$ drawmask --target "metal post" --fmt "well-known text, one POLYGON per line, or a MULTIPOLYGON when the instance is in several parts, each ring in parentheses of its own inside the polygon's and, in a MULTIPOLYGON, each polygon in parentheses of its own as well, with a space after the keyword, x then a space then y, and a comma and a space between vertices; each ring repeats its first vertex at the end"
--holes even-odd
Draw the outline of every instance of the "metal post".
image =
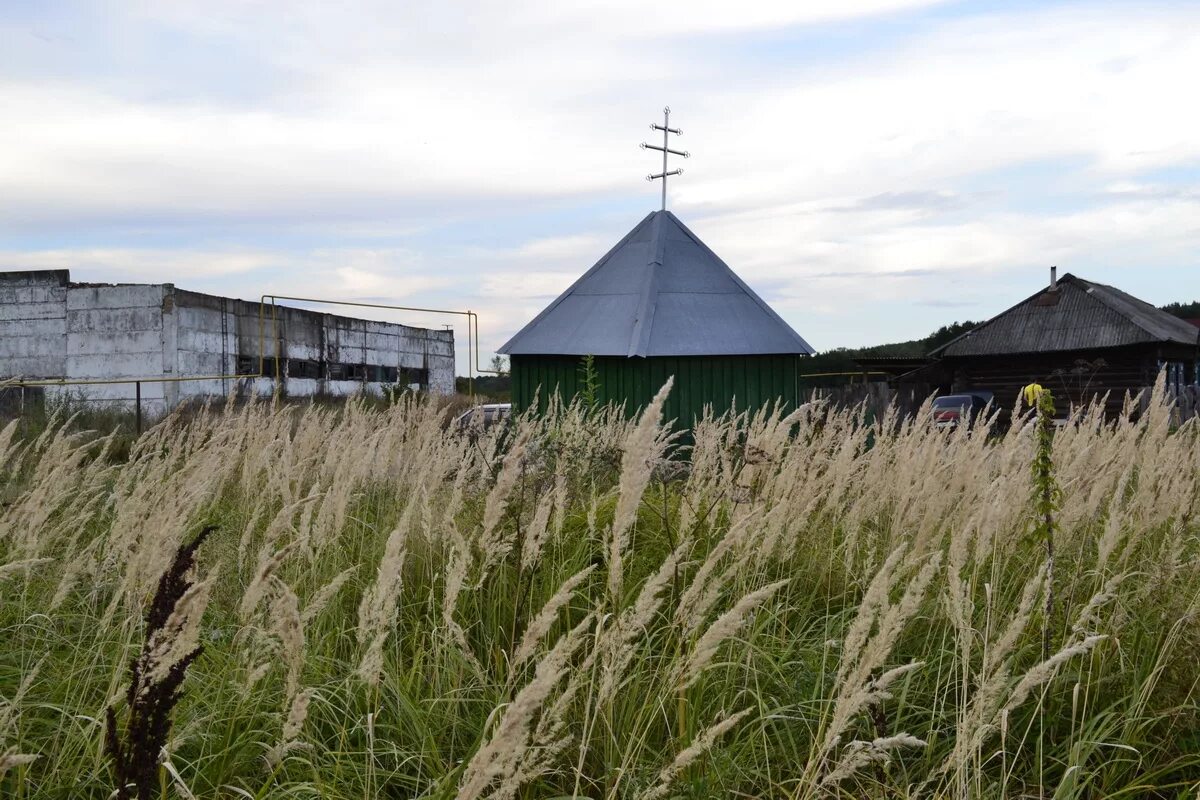
POLYGON ((662 192, 661 209, 665 211, 666 196, 667 190, 667 182, 666 178, 668 159, 667 160, 669 143, 668 139, 669 125, 669 117, 670 111, 669 107, 664 107, 664 116, 663 137, 664 141, 663 148, 663 166, 662 171, 664 176, 662 182, 662 192))
POLYGON ((135 420, 136 434, 140 436, 142 429, 141 387, 141 381, 135 381, 135 420))

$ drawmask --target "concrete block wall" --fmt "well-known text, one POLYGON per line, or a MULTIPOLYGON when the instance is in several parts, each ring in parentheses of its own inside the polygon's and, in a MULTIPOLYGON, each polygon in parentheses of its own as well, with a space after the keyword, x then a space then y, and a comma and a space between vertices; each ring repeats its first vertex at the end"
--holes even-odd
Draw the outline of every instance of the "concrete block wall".
MULTIPOLYGON (((383 385, 376 380, 330 379, 328 365, 351 365, 428 370, 428 390, 441 394, 454 392, 454 332, 367 321, 303 309, 276 307, 274 319, 260 320, 258 303, 179 290, 170 284, 120 285, 71 284, 67 270, 0 273, 0 377, 67 380, 205 376, 219 376, 207 380, 141 383, 142 413, 160 415, 184 399, 226 395, 232 391, 270 396, 276 388, 272 378, 236 377, 249 360, 257 372, 261 330, 261 353, 272 358, 279 352, 284 392, 293 397, 317 394, 348 395, 365 390, 379 394, 383 385), (319 376, 288 375, 289 366, 301 359, 319 376)), ((137 386, 121 382, 46 388, 46 397, 131 406, 137 386)))
MULTIPOLYGON (((230 301, 230 310, 237 318, 227 326, 236 330, 240 355, 276 357, 286 360, 307 360, 325 364, 368 364, 410 369, 429 369, 429 392, 450 395, 455 390, 454 331, 429 329, 352 318, 292 307, 276 306, 273 313, 268 305, 260 320, 259 304, 243 301, 230 301)), ((376 381, 317 379, 288 374, 286 366, 280 366, 287 394, 298 396, 320 392, 337 396, 349 395, 364 390, 379 394, 383 389, 376 381)), ((180 308, 187 301, 180 299, 180 308)))
POLYGON ((44 378, 66 375, 66 299, 70 275, 65 271, 39 271, 32 272, 0 273, 0 377, 44 378))
MULTIPOLYGON (((164 310, 164 300, 171 290, 170 285, 72 286, 68 288, 66 300, 67 337, 65 379, 112 379, 171 375, 174 360, 169 340, 173 338, 174 327, 170 312, 164 310)), ((137 386, 131 383, 111 383, 48 388, 47 396, 100 402, 132 407, 137 395, 137 386)), ((167 384, 148 382, 141 385, 142 413, 152 416, 162 415, 168 408, 167 384)))
MULTIPOLYGON (((236 328, 229 321, 229 307, 241 301, 175 289, 171 298, 176 326, 176 373, 181 376, 233 376, 237 370, 238 341, 236 328)), ((207 397, 224 397, 234 390, 244 390, 234 378, 215 378, 210 380, 178 382, 168 388, 175 393, 175 401, 207 397)))

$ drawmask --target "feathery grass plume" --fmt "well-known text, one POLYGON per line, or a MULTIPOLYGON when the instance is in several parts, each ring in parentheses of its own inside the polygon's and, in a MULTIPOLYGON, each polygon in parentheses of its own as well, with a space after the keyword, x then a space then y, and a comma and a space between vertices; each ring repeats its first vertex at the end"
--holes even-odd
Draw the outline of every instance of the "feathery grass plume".
POLYGON ((359 565, 355 564, 338 573, 331 581, 321 588, 305 607, 301 615, 302 623, 307 624, 320 615, 345 584, 357 572, 359 565))
POLYGON ((1133 476, 1133 467, 1131 463, 1121 475, 1113 492, 1108 505, 1108 510, 1103 533, 1097 545, 1098 552, 1097 559, 1097 569, 1101 570, 1105 568, 1114 552, 1118 549, 1125 535, 1122 523, 1126 520, 1122 512, 1127 485, 1133 476))
POLYGON ((189 543, 180 547, 168 570, 161 576, 146 619, 146 637, 141 653, 130 665, 131 679, 127 693, 128 715, 123 733, 119 728, 115 709, 110 706, 106 711, 105 751, 113 763, 117 800, 151 800, 158 787, 158 759, 170 732, 172 710, 182 696, 182 684, 188 668, 200 654, 199 625, 207 604, 215 576, 195 584, 192 579, 197 549, 216 528, 211 526, 205 528, 189 543))
POLYGON ((54 559, 46 557, 39 558, 29 558, 11 562, 4 564, 0 564, 0 580, 4 579, 22 572, 27 572, 43 564, 52 563, 54 559))
POLYGON ((125 471, 115 485, 114 518, 101 565, 97 571, 101 575, 120 574, 118 586, 102 618, 105 624, 111 621, 120 609, 140 602, 143 596, 151 591, 159 575, 169 568, 177 548, 186 538, 191 520, 203 518, 229 477, 236 473, 238 459, 230 457, 227 436, 209 435, 206 430, 181 427, 177 431, 164 432, 162 443, 146 456, 145 468, 125 471))
POLYGON ((554 501, 549 495, 538 498, 536 510, 527 530, 522 544, 521 563, 522 570, 529 571, 534 567, 540 558, 542 549, 548 532, 550 517, 554 507, 554 501))
MULTIPOLYGON (((840 740, 855 716, 865 709, 887 697, 886 690, 893 680, 921 666, 920 661, 890 670, 877 680, 871 680, 870 675, 881 667, 891 652, 905 624, 917 611, 940 564, 940 553, 934 553, 908 583, 899 602, 880 609, 877 632, 859 646, 858 652, 851 656, 849 644, 845 648, 844 659, 853 662, 853 667, 838 673, 838 692, 819 747, 809 766, 820 772, 829 754, 840 740)), ((880 602, 886 604, 886 592, 880 602)))
POLYGON ((690 541, 685 540, 661 562, 658 569, 643 584, 634 603, 615 617, 614 623, 598 631, 596 651, 602 661, 601 676, 594 695, 594 703, 598 708, 609 702, 627 675, 628 667, 637 651, 638 643, 651 623, 662 604, 662 595, 675 573, 684 552, 691 547, 690 541))
POLYGON ((731 715, 719 719, 696 736, 691 743, 677 754, 673 760, 660 771, 655 783, 637 796, 638 800, 661 800, 669 795, 671 786, 677 777, 692 764, 712 749, 714 745, 723 735, 736 726, 753 711, 751 707, 731 715))
POLYGON ((512 494, 521 475, 526 451, 532 430, 524 428, 519 433, 501 462, 501 466, 494 483, 486 498, 480 538, 480 547, 483 554, 481 578, 486 575, 490 568, 504 559, 511 548, 515 537, 515 529, 507 532, 501 528, 501 523, 510 503, 512 494))
POLYGON ((238 544, 236 562, 239 567, 245 562, 246 554, 260 522, 265 513, 265 506, 260 502, 255 503, 252 512, 243 528, 238 544))
POLYGON ((592 654, 588 653, 575 670, 568 673, 564 687, 553 700, 543 707, 529 742, 512 772, 501 779, 492 796, 494 800, 512 800, 522 787, 543 775, 558 756, 570 745, 574 737, 568 730, 571 721, 567 716, 592 667, 592 654))
POLYGON ((248 619, 256 611, 271 585, 271 580, 274 574, 299 546, 299 541, 293 541, 276 550, 273 542, 267 541, 261 548, 255 573, 243 595, 239 605, 239 615, 244 619, 248 619))
POLYGON ((957 526, 951 531, 949 546, 947 550, 947 567, 946 571, 947 585, 944 595, 950 619, 954 626, 960 657, 965 667, 968 663, 972 646, 974 642, 974 630, 972 624, 974 609, 967 580, 963 576, 968 564, 970 544, 974 539, 973 533, 974 528, 966 526, 957 526))
POLYGON ((718 573, 727 556, 733 557, 739 554, 751 543, 753 531, 752 519, 747 517, 730 524, 729 528, 711 549, 689 583, 682 591, 675 612, 675 620, 681 624, 686 635, 690 635, 702 625, 721 596, 727 584, 738 572, 737 564, 718 573))
POLYGON ((888 595, 896 580, 896 570, 907 550, 903 545, 894 550, 875 573, 860 602, 855 617, 845 635, 842 648, 842 657, 834 682, 841 685, 857 661, 862 648, 870 635, 880 608, 887 600, 888 595))
MULTIPOLYGON (((377 684, 383 668, 383 648, 394 620, 395 607, 401 590, 402 571, 407 551, 407 538, 418 503, 410 496, 395 527, 389 535, 374 583, 363 595, 360 603, 357 636, 360 646, 365 648, 358 672, 359 676, 370 685, 377 684)), ((424 488, 419 484, 413 491, 424 492, 424 488)))
MULTIPOLYGON (((47 658, 43 658, 23 676, 18 687, 10 701, 0 695, 0 744, 8 737, 9 732, 17 723, 23 701, 32 686, 47 658)), ((0 751, 0 780, 7 770, 28 764, 40 756, 36 755, 17 753, 15 747, 0 751)))
POLYGON ((835 786, 871 764, 886 763, 890 760, 893 751, 903 748, 922 748, 928 746, 925 741, 905 733, 877 738, 871 741, 856 740, 849 743, 841 759, 835 766, 820 782, 819 786, 823 788, 835 786))
POLYGON ((71 432, 65 427, 55 431, 44 448, 30 448, 27 453, 33 460, 33 470, 29 480, 31 489, 14 499, 0 523, 0 544, 12 540, 9 557, 18 560, 38 558, 52 539, 46 535, 54 515, 77 495, 80 489, 80 479, 90 445, 79 433, 71 432))
POLYGON ((636 425, 624 441, 617 503, 611 530, 608 557, 608 582, 610 595, 615 600, 619 598, 623 584, 623 561, 642 496, 651 477, 654 463, 661 458, 668 441, 662 434, 661 419, 662 409, 673 385, 674 377, 670 377, 642 412, 636 425))
POLYGON ((684 665, 680 670, 677 683, 680 688, 688 687, 696 681, 715 655, 724 641, 738 633, 746 624, 754 611, 777 591, 788 583, 790 579, 781 579, 744 596, 728 611, 718 617, 698 640, 684 665))
POLYGON ((1046 581, 1046 566, 1043 562, 1037 571, 1024 585, 1018 607, 998 637, 985 645, 980 674, 973 679, 976 687, 968 702, 960 708, 956 725, 956 734, 951 752, 942 763, 928 774, 915 794, 920 795, 929 784, 952 771, 954 780, 961 785, 971 772, 970 759, 980 749, 995 730, 1000 720, 1008 718, 1002 707, 1011 678, 1010 660, 1023 632, 1027 629, 1046 581))
POLYGON ((473 439, 443 427, 436 403, 406 398, 385 412, 360 399, 344 405, 249 402, 177 413, 119 454, 115 442, 64 424, 20 426, 8 441, 9 465, 0 475, 0 562, 55 558, 0 580, 0 753, 41 755, 38 761, 0 778, 0 792, 72 785, 76 794, 107 795, 108 772, 93 769, 95 698, 110 697, 124 731, 126 664, 143 648, 141 616, 163 568, 202 520, 218 521, 234 538, 204 546, 204 576, 219 572, 204 618, 205 670, 189 668, 176 720, 159 758, 157 794, 240 794, 253 784, 334 786, 353 796, 373 797, 390 788, 452 797, 474 752, 489 743, 538 661, 581 615, 596 615, 561 676, 514 738, 521 749, 482 790, 482 796, 636 797, 720 708, 741 709, 732 692, 770 700, 769 727, 675 776, 667 796, 735 789, 749 794, 880 798, 888 792, 929 797, 1006 797, 1040 786, 1093 794, 1168 793, 1193 759, 1185 741, 1155 732, 1175 730, 1195 699, 1190 642, 1200 641, 1198 538, 1200 514, 1200 426, 1156 409, 1108 422, 1092 409, 1055 431, 1054 467, 1065 496, 1057 513, 1056 651, 1097 634, 1129 634, 1118 665, 1099 646, 1038 676, 1045 556, 1029 535, 1033 422, 1017 414, 1009 433, 943 435, 922 421, 819 404, 784 427, 772 411, 702 416, 685 478, 666 482, 654 465, 623 551, 621 593, 613 601, 606 568, 622 450, 639 423, 607 408, 586 417, 562 403, 527 423, 532 445, 494 530, 498 541, 517 531, 503 564, 480 581, 482 519, 509 441, 492 429, 473 439), (399 637, 416 658, 381 695, 358 686, 357 608, 374 583, 388 534, 411 497, 415 506, 405 545, 402 596, 388 616, 387 663, 399 637), (794 581, 761 604, 752 646, 740 647, 752 623, 723 644, 690 690, 671 691, 699 638, 744 595, 784 575, 794 581), (280 578, 300 600, 304 661, 289 703, 283 638, 280 578), (267 558, 295 539, 300 547, 267 577, 249 621, 238 610, 268 539, 267 558), (886 775, 873 741, 902 731, 932 744, 924 753, 895 749, 886 775), (905 623, 906 588, 935 551, 944 563, 905 623), (295 725, 304 686, 331 692, 323 717, 295 725), (1139 758, 1108 760, 1079 781, 1093 739, 1139 758), (552 618, 542 604, 589 563, 597 565, 552 618), (848 721, 822 763, 815 759, 836 713, 848 721), (257 755, 273 752, 280 770, 265 779, 257 755), (725 660, 746 680, 725 681, 725 660))
POLYGON ((464 451, 458 458, 458 462, 451 468, 454 476, 449 497, 445 502, 443 506, 442 524, 448 527, 453 523, 462 509, 468 479, 476 469, 470 451, 464 451))
MULTIPOLYGON (((255 685, 267 675, 275 665, 272 661, 268 660, 249 670, 242 684, 241 690, 244 697, 249 695, 252 691, 255 685)), ((251 656, 245 655, 247 661, 251 656)))
POLYGON ((446 568, 441 611, 442 623, 462 653, 474 663, 475 657, 471 650, 464 631, 455 618, 455 613, 459 598, 465 585, 473 563, 473 555, 465 538, 452 520, 449 524, 450 539, 448 564, 446 568))
POLYGON ((13 418, 0 432, 0 470, 9 471, 12 463, 24 447, 24 443, 18 441, 14 442, 14 438, 18 428, 19 418, 13 418))
POLYGON ((1045 589, 1046 566, 1044 562, 1025 583, 1016 611, 995 641, 988 643, 981 669, 985 675, 994 671, 996 667, 1011 655, 1030 620, 1037 600, 1045 589))
POLYGON ((1023 703, 1032 691, 1050 680, 1054 676, 1061 665, 1076 657, 1087 653, 1099 643, 1109 638, 1105 635, 1091 635, 1074 644, 1067 646, 1030 669, 1018 682, 1011 692, 1002 710, 1010 712, 1023 703))
POLYGON ((594 622, 590 614, 574 628, 559 638, 551 650, 537 662, 534 677, 516 695, 506 708, 492 735, 476 752, 465 767, 456 800, 474 800, 484 795, 489 786, 514 774, 519 766, 528 764, 535 731, 535 718, 568 670, 571 659, 582 643, 584 633, 594 622))
POLYGON ((307 717, 309 705, 314 694, 312 687, 298 692, 292 703, 286 720, 282 730, 282 737, 285 742, 290 742, 299 737, 307 717))
POLYGON ((314 692, 311 687, 297 692, 291 701, 288 712, 283 724, 280 741, 268 751, 266 758, 269 766, 276 767, 291 752, 304 746, 298 739, 303 729, 314 692))
POLYGON ((1072 632, 1079 634, 1086 634, 1088 629, 1098 621, 1099 610, 1114 599, 1121 584, 1130 576, 1127 572, 1110 577, 1104 584, 1089 600, 1076 616, 1071 628, 1072 632))
POLYGON ((201 648, 199 644, 200 624, 217 576, 215 571, 205 580, 188 587, 174 606, 169 617, 157 628, 150 628, 145 651, 149 656, 144 662, 146 668, 141 674, 143 679, 142 686, 145 691, 152 691, 155 686, 169 678, 179 664, 189 660, 193 653, 198 655, 201 648))
POLYGON ((561 609, 569 602, 575 591, 595 569, 595 565, 590 565, 566 580, 556 592, 543 606, 527 627, 519 645, 512 656, 512 667, 514 671, 526 662, 535 653, 541 642, 553 626, 561 609))
POLYGON ((272 576, 272 598, 270 606, 270 622, 273 633, 280 639, 282 657, 287 668, 285 690, 285 704, 290 703, 299 689, 299 679, 304 663, 304 650, 305 642, 304 625, 299 609, 299 601, 294 591, 283 581, 276 576, 272 576))
POLYGON ((34 754, 24 754, 18 753, 13 749, 9 749, 0 755, 0 777, 1 779, 8 770, 32 763, 38 759, 40 755, 34 754))

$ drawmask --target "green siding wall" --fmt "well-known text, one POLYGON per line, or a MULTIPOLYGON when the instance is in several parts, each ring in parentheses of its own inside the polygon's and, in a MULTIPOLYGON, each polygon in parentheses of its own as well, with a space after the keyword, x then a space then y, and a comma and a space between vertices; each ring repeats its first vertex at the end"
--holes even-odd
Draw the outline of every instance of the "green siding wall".
MULTIPOLYGON (((677 420, 682 427, 690 427, 709 404, 718 415, 736 404, 737 409, 757 408, 780 399, 790 408, 796 408, 799 393, 798 378, 801 355, 755 355, 748 356, 659 357, 645 358, 597 357, 594 362, 599 384, 599 398, 602 403, 625 403, 630 414, 645 406, 671 375, 676 379, 665 409, 665 418, 677 420)), ((582 386, 581 370, 583 358, 573 356, 513 356, 511 360, 512 400, 517 410, 525 410, 537 398, 539 409, 544 410, 551 393, 556 391, 566 400, 573 398, 582 386)))

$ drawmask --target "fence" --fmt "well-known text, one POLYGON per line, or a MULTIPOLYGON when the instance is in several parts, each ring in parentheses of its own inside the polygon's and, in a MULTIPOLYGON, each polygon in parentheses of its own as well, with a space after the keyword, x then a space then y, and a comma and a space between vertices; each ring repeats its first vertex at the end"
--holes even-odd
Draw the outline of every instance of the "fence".
POLYGON ((1167 392, 1176 407, 1180 421, 1200 416, 1200 386, 1185 386, 1167 392))
MULTIPOLYGON (((825 401, 836 407, 843 408, 864 405, 870 418, 881 416, 890 406, 895 405, 902 417, 914 415, 933 391, 932 387, 921 384, 895 384, 876 382, 863 384, 859 383, 830 388, 815 388, 811 390, 811 399, 825 401)), ((1200 416, 1200 386, 1183 386, 1176 389, 1168 389, 1167 394, 1170 401, 1175 407, 1179 422, 1200 416)), ((1147 386, 1141 390, 1139 411, 1143 411, 1149 403, 1153 387, 1147 386)), ((1014 398, 998 398, 994 401, 1005 410, 1011 409, 1014 398)))

